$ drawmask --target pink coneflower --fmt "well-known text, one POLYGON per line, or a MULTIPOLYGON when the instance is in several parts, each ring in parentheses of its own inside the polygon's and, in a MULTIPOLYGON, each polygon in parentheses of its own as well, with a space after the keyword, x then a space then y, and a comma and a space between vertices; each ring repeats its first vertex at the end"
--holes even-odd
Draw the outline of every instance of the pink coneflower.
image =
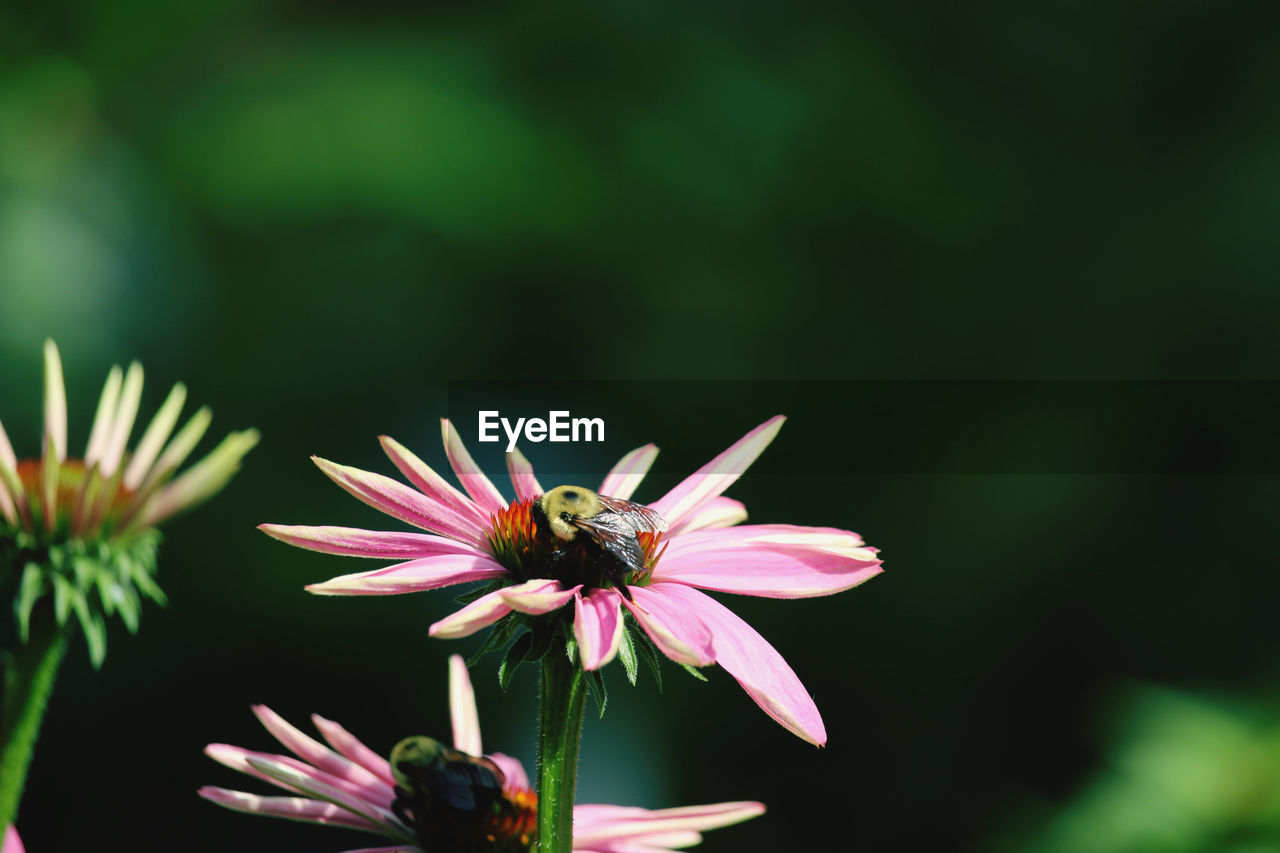
MULTIPOLYGON (((474 694, 461 656, 451 657, 449 691, 454 751, 439 749, 450 758, 447 770, 475 771, 459 789, 456 773, 447 780, 451 786, 429 806, 414 810, 403 772, 335 723, 313 714, 312 719, 328 746, 306 735, 264 706, 253 708, 260 722, 296 757, 252 751, 221 744, 209 744, 205 753, 224 765, 289 791, 292 796, 262 796, 214 787, 201 788, 200 796, 236 811, 359 829, 391 840, 393 844, 348 853, 424 853, 423 839, 448 833, 454 848, 484 853, 531 850, 536 840, 536 798, 521 762, 502 753, 483 754, 474 694), (492 785, 495 797, 466 812, 450 799, 482 791, 492 785)), ((575 807, 573 851, 602 853, 659 852, 699 843, 700 832, 740 822, 763 813, 765 806, 756 802, 730 802, 709 805, 657 810, 606 805, 582 805, 575 807)))
MULTIPOLYGON (((667 530, 639 532, 635 541, 645 564, 624 577, 629 599, 606 572, 591 568, 603 555, 566 557, 567 548, 539 522, 538 499, 545 491, 519 450, 506 455, 516 500, 508 502, 474 462, 448 420, 441 421, 446 455, 466 494, 454 488, 416 456, 388 436, 379 438, 386 454, 414 488, 385 476, 313 458, 324 473, 359 500, 429 533, 371 531, 341 527, 261 525, 269 535, 299 547, 331 554, 405 560, 384 569, 347 575, 307 587, 312 592, 335 595, 378 595, 414 592, 474 581, 490 582, 484 594, 429 628, 433 637, 464 637, 516 613, 532 616, 555 613, 572 622, 571 635, 584 670, 597 670, 622 652, 631 678, 636 645, 650 642, 668 658, 691 667, 720 663, 770 716, 803 739, 821 746, 827 738, 821 716, 803 685, 779 653, 747 623, 702 590, 779 598, 824 596, 852 588, 880 572, 880 560, 857 534, 844 530, 781 524, 744 525, 745 506, 722 495, 774 438, 785 419, 778 415, 756 428, 648 507, 665 519, 667 530), (631 631, 633 619, 644 632, 631 631)), ((626 454, 600 484, 598 494, 628 500, 657 456, 652 443, 626 454)))
POLYGON ((68 457, 67 403, 59 352, 53 341, 46 341, 42 454, 37 458, 19 460, 0 425, 0 547, 1 558, 9 555, 13 560, 0 563, 0 581, 8 570, 20 573, 17 608, 20 635, 25 639, 34 605, 47 595, 52 595, 60 626, 74 613, 85 631, 95 666, 106 651, 102 614, 119 613, 131 631, 136 629, 141 596, 164 600, 153 579, 157 523, 210 497, 225 485, 259 437, 254 429, 231 434, 202 460, 179 475, 174 476, 205 433, 212 417, 208 407, 199 409, 171 439, 187 394, 183 384, 175 385, 131 452, 127 447, 141 401, 143 370, 136 361, 125 371, 113 366, 104 385, 83 458, 68 457))

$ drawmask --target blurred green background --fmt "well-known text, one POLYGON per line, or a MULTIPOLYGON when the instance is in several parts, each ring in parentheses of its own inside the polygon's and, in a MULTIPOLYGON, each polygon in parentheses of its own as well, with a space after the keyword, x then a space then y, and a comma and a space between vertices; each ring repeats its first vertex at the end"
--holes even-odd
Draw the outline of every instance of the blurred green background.
MULTIPOLYGON (((546 446, 525 448, 535 465, 604 472, 621 453, 650 440, 663 446, 662 474, 690 471, 778 410, 792 417, 757 468, 729 493, 751 508, 753 520, 829 524, 859 531, 885 552, 887 572, 864 587, 827 600, 735 600, 736 609, 782 650, 818 700, 831 745, 816 751, 775 726, 718 670, 705 686, 669 667, 663 695, 614 677, 609 714, 587 727, 579 797, 655 807, 732 799, 762 799, 767 816, 741 828, 710 833, 705 850, 1239 851, 1280 850, 1274 467, 1207 469, 1202 456, 1274 435, 1223 429, 1211 408, 1193 420, 1166 417, 1163 396, 1181 403, 1221 386, 1168 381, 1114 438, 1104 426, 1092 437, 1119 459, 1133 435, 1176 436, 1158 465, 1098 467, 1083 446, 1078 463, 1027 464, 1026 449, 1054 439, 1055 423, 1019 420, 1013 404, 1000 432, 1020 457, 987 472, 955 462, 952 426, 966 414, 956 400, 904 423, 878 415, 910 399, 911 384, 801 382, 862 379, 1269 379, 1277 377, 1280 241, 1280 24, 1275 6, 1252 4, 470 4, 193 2, 0 3, 0 414, 20 453, 34 453, 39 429, 40 341, 56 337, 67 365, 73 449, 87 430, 107 366, 138 357, 148 369, 145 414, 175 380, 215 409, 215 431, 256 425, 264 435, 242 473, 212 504, 165 527, 160 580, 172 600, 144 614, 140 637, 114 624, 103 670, 73 646, 41 738, 19 824, 32 852, 134 844, 140 850, 338 850, 360 836, 235 815, 196 799, 200 784, 265 791, 200 754, 210 740, 271 750, 247 708, 263 701, 301 726, 312 711, 343 724, 384 751, 402 735, 446 732, 445 656, 478 643, 428 641, 425 627, 451 608, 448 593, 369 599, 314 599, 300 588, 367 565, 304 553, 269 540, 253 526, 263 521, 379 526, 382 518, 332 486, 306 459, 310 453, 391 474, 375 435, 393 435, 440 469, 437 418, 451 409, 449 379, 789 380, 689 414, 640 396, 629 416, 611 417, 606 447, 584 447, 571 463, 546 446)), ((533 672, 504 696, 495 658, 475 671, 486 744, 533 761, 533 672)), ((1251 385, 1244 409, 1277 397, 1251 385)), ((501 454, 476 453, 496 475, 501 454)))

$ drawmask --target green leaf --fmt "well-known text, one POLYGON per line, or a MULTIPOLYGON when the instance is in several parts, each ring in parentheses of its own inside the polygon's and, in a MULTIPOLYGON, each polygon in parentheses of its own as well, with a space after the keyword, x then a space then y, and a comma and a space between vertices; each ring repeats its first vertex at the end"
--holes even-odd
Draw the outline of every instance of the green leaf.
POLYGON ((634 622, 628 619, 625 632, 633 641, 633 647, 638 657, 644 661, 653 675, 658 691, 662 692, 661 660, 658 652, 651 640, 634 622))
POLYGON ((508 644, 523 625, 518 615, 513 613, 496 623, 479 648, 467 661, 468 667, 475 665, 484 655, 504 647, 508 644))
POLYGON ((681 663, 680 666, 691 675, 698 680, 706 683, 708 680, 705 675, 703 675, 699 668, 687 664, 681 663))
POLYGON ((599 717, 603 718, 607 705, 608 696, 603 674, 600 670, 584 671, 589 692, 599 709, 599 717))
POLYGON ((629 631, 624 629, 621 634, 618 656, 624 667, 628 681, 633 687, 637 684, 638 668, 638 663, 636 651, 629 631))
POLYGON ((65 625, 72 607, 72 599, 78 592, 64 576, 54 573, 51 577, 53 587, 56 622, 60 626, 65 625))
POLYGON ((139 625, 141 602, 137 594, 132 587, 126 584, 113 586, 112 595, 115 601, 115 606, 130 633, 136 635, 139 625))
POLYGON ((99 614, 90 611, 87 600, 82 594, 78 594, 73 600, 73 605, 86 638, 90 659, 94 669, 99 669, 105 657, 106 649, 106 636, 105 625, 99 614))
POLYGON ((463 605, 471 603, 486 595, 496 591, 506 585, 505 581, 501 580, 495 580, 460 594, 455 597, 454 601, 463 605))
POLYGON ((570 636, 565 643, 565 652, 568 659, 571 663, 576 665, 578 660, 578 645, 576 639, 570 636))
POLYGON ((499 667, 498 676, 500 686, 505 693, 508 689, 511 679, 515 671, 524 660, 532 644, 532 632, 525 632, 518 637, 513 644, 509 647, 503 660, 499 667))
POLYGON ((550 628, 543 622, 535 621, 531 633, 531 645, 524 659, 529 662, 541 661, 548 652, 553 644, 556 633, 555 629, 550 628))
POLYGON ((145 566, 137 565, 130 573, 130 578, 137 589, 142 595, 162 606, 167 606, 167 596, 153 579, 150 571, 145 566))
POLYGON ((44 591, 44 574, 40 566, 32 561, 25 565, 15 605, 16 615, 18 623, 19 635, 24 644, 28 641, 30 617, 33 607, 44 591))

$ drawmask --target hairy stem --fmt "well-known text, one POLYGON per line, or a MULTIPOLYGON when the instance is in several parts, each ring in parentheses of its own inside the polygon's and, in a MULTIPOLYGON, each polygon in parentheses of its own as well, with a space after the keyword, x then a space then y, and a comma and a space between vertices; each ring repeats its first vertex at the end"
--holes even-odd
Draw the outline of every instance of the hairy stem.
POLYGON ((572 823, 578 756, 587 690, 584 674, 577 664, 558 651, 551 651, 542 660, 538 753, 538 853, 572 853, 572 823))
POLYGON ((19 646, 7 661, 4 673, 4 691, 0 703, 0 833, 15 820, 29 766, 46 708, 66 646, 66 630, 56 625, 52 614, 46 610, 33 614, 29 642, 24 646, 19 646))

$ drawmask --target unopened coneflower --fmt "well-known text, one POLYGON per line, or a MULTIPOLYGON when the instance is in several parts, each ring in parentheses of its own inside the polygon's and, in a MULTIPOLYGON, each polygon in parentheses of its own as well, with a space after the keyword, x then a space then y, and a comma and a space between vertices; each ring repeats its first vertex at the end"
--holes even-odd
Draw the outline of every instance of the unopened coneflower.
POLYGON ((187 392, 183 384, 176 384, 131 450, 130 443, 141 401, 143 369, 136 361, 124 372, 117 366, 110 369, 82 457, 69 454, 67 405, 61 360, 56 344, 47 340, 44 347, 44 421, 38 452, 20 458, 0 424, 0 589, 12 594, 15 624, 5 641, 14 643, 5 674, 5 695, 0 720, 0 828, 13 821, 41 717, 70 633, 77 624, 85 636, 92 665, 100 667, 106 652, 106 618, 118 614, 130 632, 136 632, 143 598, 164 602, 164 596, 155 578, 159 523, 213 495, 226 484, 259 437, 255 429, 232 433, 203 459, 178 473, 210 425, 211 410, 201 407, 175 434, 187 392))

